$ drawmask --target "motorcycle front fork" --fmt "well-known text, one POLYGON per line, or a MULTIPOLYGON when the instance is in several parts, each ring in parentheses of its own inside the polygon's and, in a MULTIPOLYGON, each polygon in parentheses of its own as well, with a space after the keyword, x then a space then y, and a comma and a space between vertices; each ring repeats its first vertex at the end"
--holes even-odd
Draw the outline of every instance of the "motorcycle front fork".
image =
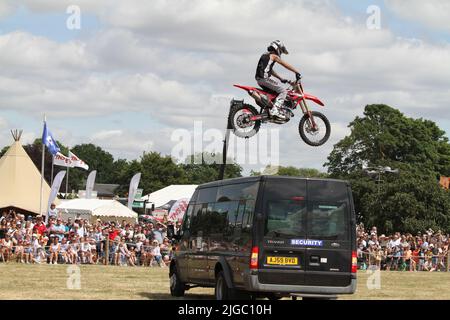
POLYGON ((312 129, 315 130, 317 129, 317 124, 316 124, 312 113, 309 109, 304 98, 299 103, 299 104, 302 110, 303 114, 308 114, 308 121, 311 126, 312 129))

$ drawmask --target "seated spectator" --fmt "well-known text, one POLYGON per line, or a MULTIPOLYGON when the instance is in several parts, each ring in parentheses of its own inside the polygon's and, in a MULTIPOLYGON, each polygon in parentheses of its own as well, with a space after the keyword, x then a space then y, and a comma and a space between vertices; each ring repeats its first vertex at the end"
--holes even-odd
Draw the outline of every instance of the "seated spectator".
POLYGON ((150 244, 150 240, 148 239, 146 239, 143 244, 141 250, 141 262, 142 266, 151 266, 151 261, 153 260, 152 251, 152 247, 150 244))
POLYGON ((28 264, 32 262, 33 254, 33 249, 31 239, 32 238, 28 235, 27 235, 23 243, 24 249, 24 253, 25 263, 28 264))
POLYGON ((159 243, 157 240, 153 240, 153 244, 152 242, 153 247, 151 252, 152 256, 152 261, 150 262, 150 266, 152 266, 153 260, 156 260, 157 264, 161 267, 165 267, 165 265, 162 260, 162 257, 160 249, 159 243))
POLYGON ((24 251, 23 240, 18 240, 18 241, 15 248, 14 253, 16 257, 16 262, 19 263, 19 260, 23 265, 24 261, 24 257, 25 257, 24 251))
POLYGON ((125 237, 123 237, 120 242, 118 247, 118 251, 120 264, 121 266, 126 265, 127 265, 127 263, 132 266, 135 266, 131 252, 128 250, 125 237))
POLYGON ((37 264, 41 264, 42 262, 46 262, 47 260, 47 255, 44 249, 40 245, 36 250, 36 251, 33 257, 33 263, 37 264))
POLYGON ((60 251, 60 245, 58 236, 54 235, 53 234, 52 241, 52 242, 49 249, 50 255, 50 259, 49 263, 52 264, 56 265, 57 264, 60 251))
POLYGON ((162 257, 163 261, 167 266, 170 262, 170 257, 171 249, 170 245, 169 240, 168 238, 164 238, 163 242, 160 246, 160 250, 162 257))
POLYGON ((91 248, 91 246, 87 238, 87 236, 85 236, 81 238, 80 247, 81 263, 93 264, 91 248))
POLYGON ((80 246, 78 240, 78 236, 76 235, 75 234, 68 248, 68 253, 69 261, 73 264, 77 264, 78 260, 79 262, 79 258, 80 246))
POLYGON ((13 246, 13 243, 9 234, 6 234, 4 239, 1 240, 0 245, 1 250, 2 254, 2 259, 4 262, 8 262, 11 258, 13 246))
POLYGON ((69 256, 69 244, 67 243, 67 239, 64 237, 61 242, 60 247, 60 252, 59 250, 60 257, 62 262, 66 264, 69 263, 71 263, 69 256))

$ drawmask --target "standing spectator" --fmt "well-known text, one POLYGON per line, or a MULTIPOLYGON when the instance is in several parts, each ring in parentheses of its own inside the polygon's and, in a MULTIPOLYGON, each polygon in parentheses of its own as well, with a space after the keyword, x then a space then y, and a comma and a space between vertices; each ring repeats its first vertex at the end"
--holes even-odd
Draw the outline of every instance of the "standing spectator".
POLYGON ((47 220, 48 222, 51 219, 56 219, 58 215, 58 210, 57 212, 56 206, 53 202, 50 206, 49 211, 48 209, 47 220))
POLYGON ((39 236, 43 236, 46 233, 47 229, 43 221, 43 220, 42 216, 38 216, 36 220, 37 221, 36 224, 33 229, 33 232, 39 235, 39 236))

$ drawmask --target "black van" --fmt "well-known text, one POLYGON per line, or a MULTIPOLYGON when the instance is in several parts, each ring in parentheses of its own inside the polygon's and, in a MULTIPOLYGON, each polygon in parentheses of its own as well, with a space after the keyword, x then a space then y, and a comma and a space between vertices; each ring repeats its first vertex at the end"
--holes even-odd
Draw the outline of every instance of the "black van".
POLYGON ((294 296, 330 298, 340 294, 353 294, 356 288, 356 228, 354 207, 350 185, 346 181, 272 176, 260 176, 212 182, 199 186, 191 199, 180 231, 176 238, 177 242, 175 254, 170 266, 170 291, 173 296, 183 296, 186 290, 193 287, 215 287, 215 295, 217 300, 263 297, 275 299, 285 296, 294 296))

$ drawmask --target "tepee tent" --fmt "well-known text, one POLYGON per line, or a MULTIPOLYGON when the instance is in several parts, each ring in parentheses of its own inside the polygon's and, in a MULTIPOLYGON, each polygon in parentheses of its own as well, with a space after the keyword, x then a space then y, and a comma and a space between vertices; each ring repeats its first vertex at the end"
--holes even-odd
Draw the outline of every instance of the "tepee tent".
MULTIPOLYGON (((10 146, 8 150, 0 160, 0 212, 6 208, 11 208, 33 214, 39 214, 40 206, 40 196, 41 176, 40 172, 30 158, 20 143, 21 132, 13 131, 14 143, 10 146)), ((50 193, 50 187, 44 179, 42 202, 42 209, 45 213, 47 209, 47 203, 50 193)))

